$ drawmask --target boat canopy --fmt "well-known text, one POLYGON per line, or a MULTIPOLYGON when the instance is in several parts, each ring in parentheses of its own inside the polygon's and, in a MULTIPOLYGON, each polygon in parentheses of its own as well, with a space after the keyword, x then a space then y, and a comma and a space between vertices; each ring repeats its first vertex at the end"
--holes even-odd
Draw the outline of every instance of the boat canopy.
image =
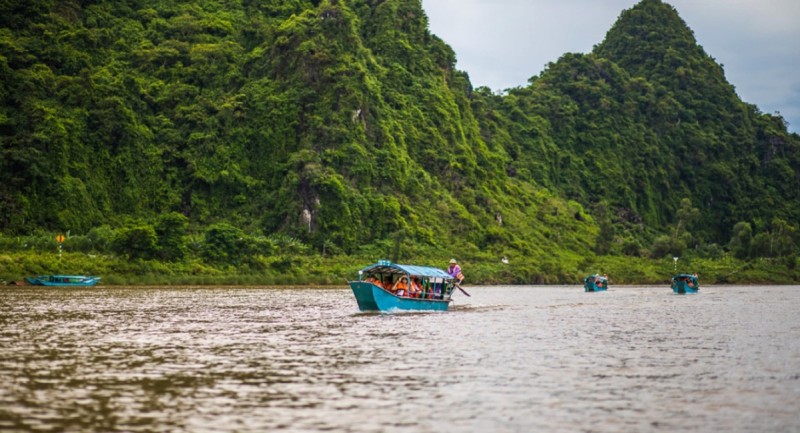
POLYGON ((386 261, 382 261, 376 264, 368 266, 359 271, 359 275, 370 274, 407 274, 412 276, 416 276, 434 278, 442 278, 446 280, 450 280, 454 278, 443 270, 436 268, 423 266, 400 264, 394 264, 386 261))
POLYGON ((697 276, 692 274, 688 274, 684 273, 685 274, 678 274, 672 277, 672 281, 674 285, 677 282, 686 281, 684 282, 689 282, 695 286, 693 287, 697 287, 699 284, 699 280, 697 276))

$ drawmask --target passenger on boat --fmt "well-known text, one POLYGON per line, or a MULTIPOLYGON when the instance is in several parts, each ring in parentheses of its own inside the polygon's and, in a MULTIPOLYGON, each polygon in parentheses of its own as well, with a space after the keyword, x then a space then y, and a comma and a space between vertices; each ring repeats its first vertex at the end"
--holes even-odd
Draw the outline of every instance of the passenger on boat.
POLYGON ((419 277, 414 276, 413 278, 412 276, 411 283, 409 289, 409 295, 410 297, 417 298, 421 296, 422 292, 422 287, 419 281, 419 277))
POLYGON ((408 278, 405 276, 401 276, 395 283, 391 291, 395 293, 395 295, 400 296, 408 296, 408 278))
POLYGON ((450 259, 449 266, 447 271, 449 275, 456 279, 458 284, 461 284, 464 278, 460 267, 457 263, 456 259, 450 259))
POLYGON ((373 275, 369 275, 371 276, 367 277, 366 282, 382 287, 383 287, 383 285, 381 281, 376 277, 373 275))

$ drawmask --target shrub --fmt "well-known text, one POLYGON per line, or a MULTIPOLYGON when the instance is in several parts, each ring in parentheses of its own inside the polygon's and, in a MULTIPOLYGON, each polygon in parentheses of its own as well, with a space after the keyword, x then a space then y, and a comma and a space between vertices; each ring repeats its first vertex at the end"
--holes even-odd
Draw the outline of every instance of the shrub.
POLYGON ((171 261, 179 261, 185 258, 188 248, 188 240, 187 236, 188 218, 182 214, 176 212, 172 212, 160 216, 155 229, 157 237, 158 247, 158 255, 162 260, 171 261))
POLYGON ((138 226, 126 227, 118 231, 112 242, 111 247, 115 253, 126 256, 130 259, 152 259, 156 257, 158 251, 157 242, 157 236, 155 230, 151 225, 143 224, 138 226))
POLYGON ((660 258, 668 255, 675 256, 680 256, 686 247, 684 241, 665 235, 664 235, 657 238, 652 245, 650 253, 652 258, 660 258))
POLYGON ((107 252, 111 250, 111 245, 115 236, 114 230, 109 225, 103 225, 98 227, 93 228, 88 232, 87 236, 91 242, 94 251, 99 252, 107 252))
POLYGON ((246 253, 246 245, 245 236, 242 230, 225 223, 218 223, 208 228, 205 233, 205 242, 202 249, 202 255, 205 260, 210 263, 230 264, 237 265, 241 263, 243 257, 246 253))

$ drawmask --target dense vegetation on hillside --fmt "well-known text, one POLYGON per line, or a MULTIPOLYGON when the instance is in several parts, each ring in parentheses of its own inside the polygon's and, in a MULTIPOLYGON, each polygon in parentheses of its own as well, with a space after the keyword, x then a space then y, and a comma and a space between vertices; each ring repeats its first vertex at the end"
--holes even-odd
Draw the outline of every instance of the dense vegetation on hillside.
MULTIPOLYGON (((677 255, 717 258, 729 253, 744 261, 756 257, 786 257, 785 265, 795 269, 800 215, 800 137, 788 133, 782 118, 766 114, 740 100, 718 64, 705 53, 674 9, 658 0, 645 0, 626 12, 591 54, 565 54, 524 87, 497 94, 473 86, 466 74, 455 69, 456 56, 445 42, 431 34, 419 0, 298 0, 277 2, 140 0, 82 1, 33 0, 0 4, 0 250, 26 251, 58 231, 69 232, 72 251, 110 253, 130 259, 286 272, 300 257, 325 256, 396 257, 436 261, 456 255, 478 262, 506 256, 521 264, 508 279, 517 282, 567 280, 609 257, 669 257, 677 255)), ((501 281, 507 273, 485 270, 486 280, 501 281)))
MULTIPOLYGON (((486 140, 500 143, 513 150, 513 166, 521 176, 585 204, 610 232, 605 239, 622 238, 617 244, 627 253, 638 253, 640 244, 662 233, 675 239, 655 245, 657 257, 661 246, 671 243, 676 253, 685 248, 728 244, 737 224, 745 224, 767 237, 785 233, 797 242, 795 221, 800 217, 800 149, 797 135, 788 135, 782 118, 760 113, 756 107, 742 102, 724 77, 722 69, 696 43, 692 33, 672 7, 657 0, 645 0, 631 10, 625 11, 602 43, 590 54, 566 54, 523 89, 512 89, 506 97, 492 96, 484 91, 478 111, 486 118, 487 131, 502 130, 501 135, 487 134, 486 140)), ((597 245, 600 253, 614 248, 602 241, 597 245)))

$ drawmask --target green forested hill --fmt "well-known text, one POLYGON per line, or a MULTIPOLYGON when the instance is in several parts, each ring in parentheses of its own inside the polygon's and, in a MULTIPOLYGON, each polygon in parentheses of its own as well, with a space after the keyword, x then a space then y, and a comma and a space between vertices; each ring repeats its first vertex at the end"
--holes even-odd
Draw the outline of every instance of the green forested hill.
POLYGON ((537 264, 514 281, 540 280, 540 275, 582 272, 595 254, 663 257, 688 251, 711 256, 730 250, 742 258, 794 254, 800 208, 800 138, 787 132, 783 121, 739 100, 720 67, 700 48, 674 8, 657 0, 645 0, 625 13, 591 54, 565 54, 526 86, 500 95, 472 86, 466 74, 455 69, 455 54, 445 42, 430 33, 420 0, 224 1, 74 1, 36 0, 4 2, 0 9, 0 232, 6 237, 66 231, 88 251, 108 249, 131 258, 182 260, 196 255, 208 263, 257 264, 261 258, 288 253, 390 257, 402 249, 406 257, 517 257, 537 264))
POLYGON ((796 241, 796 222, 800 216, 800 142, 797 135, 787 133, 783 119, 760 113, 757 107, 742 102, 724 76, 723 70, 696 42, 691 31, 672 7, 658 0, 644 0, 623 14, 602 42, 589 54, 566 54, 524 88, 514 89, 505 97, 483 94, 476 111, 482 113, 484 130, 492 132, 486 140, 501 143, 510 150, 513 166, 520 175, 584 204, 608 231, 597 244, 601 253, 614 249, 605 243, 617 238, 617 245, 630 254, 652 245, 657 256, 665 249, 676 251, 714 244, 728 246, 737 224, 766 233, 791 232, 796 241), (657 232, 664 235, 656 245, 649 244, 657 232))

